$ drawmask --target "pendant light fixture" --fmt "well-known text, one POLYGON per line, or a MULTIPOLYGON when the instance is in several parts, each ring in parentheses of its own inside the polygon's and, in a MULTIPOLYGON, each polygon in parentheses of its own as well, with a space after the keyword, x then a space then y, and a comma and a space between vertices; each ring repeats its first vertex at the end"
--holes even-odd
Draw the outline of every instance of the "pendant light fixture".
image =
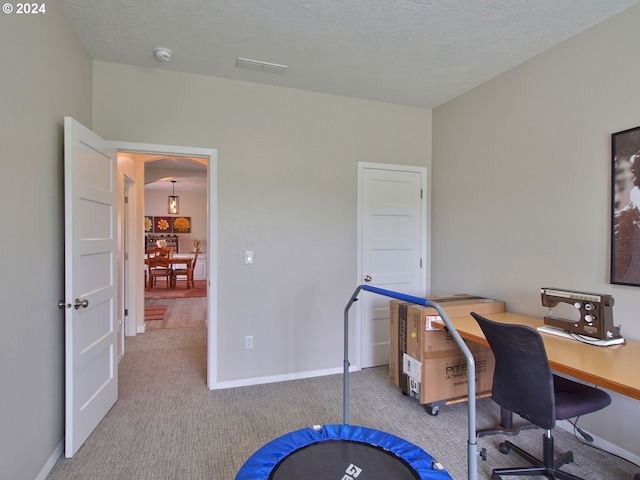
POLYGON ((173 194, 168 196, 168 214, 178 214, 179 212, 179 196, 175 196, 175 185, 176 181, 172 179, 173 188, 172 193, 173 194))

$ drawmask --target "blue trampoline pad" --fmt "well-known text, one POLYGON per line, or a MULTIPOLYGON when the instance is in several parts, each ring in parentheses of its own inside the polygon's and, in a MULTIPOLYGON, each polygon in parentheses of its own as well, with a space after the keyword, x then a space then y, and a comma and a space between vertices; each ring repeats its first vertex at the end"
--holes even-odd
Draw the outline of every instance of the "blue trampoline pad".
POLYGON ((325 480, 329 479, 344 480, 452 480, 447 471, 434 469, 434 461, 433 457, 415 445, 388 433, 364 427, 345 425, 325 425, 320 427, 302 429, 284 435, 263 446, 248 459, 236 476, 236 480, 325 480))

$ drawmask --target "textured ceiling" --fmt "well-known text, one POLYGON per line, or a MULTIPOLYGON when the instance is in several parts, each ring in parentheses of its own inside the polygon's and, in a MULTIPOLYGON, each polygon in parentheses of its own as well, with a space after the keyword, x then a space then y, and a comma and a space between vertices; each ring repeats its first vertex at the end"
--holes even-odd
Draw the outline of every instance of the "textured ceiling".
POLYGON ((434 108, 619 12, 640 2, 633 0, 57 0, 69 22, 94 60, 165 69, 429 108, 434 108), (283 75, 235 68, 237 57, 287 65, 289 70, 283 75), (161 62, 153 56, 154 47, 167 47, 175 53, 169 63, 161 62))

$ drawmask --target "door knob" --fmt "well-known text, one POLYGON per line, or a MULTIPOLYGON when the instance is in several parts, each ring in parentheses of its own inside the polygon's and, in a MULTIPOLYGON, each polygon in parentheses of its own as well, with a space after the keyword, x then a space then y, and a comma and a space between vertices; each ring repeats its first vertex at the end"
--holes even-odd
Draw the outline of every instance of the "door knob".
POLYGON ((81 300, 78 298, 77 297, 74 301, 74 307, 77 311, 82 305, 83 308, 87 308, 89 304, 89 302, 87 299, 81 300))
POLYGON ((364 281, 366 282, 370 282, 372 281, 372 277, 369 275, 365 275, 364 277, 364 281))
POLYGON ((58 304, 59 309, 71 308, 71 304, 67 304, 64 300, 60 300, 58 304))

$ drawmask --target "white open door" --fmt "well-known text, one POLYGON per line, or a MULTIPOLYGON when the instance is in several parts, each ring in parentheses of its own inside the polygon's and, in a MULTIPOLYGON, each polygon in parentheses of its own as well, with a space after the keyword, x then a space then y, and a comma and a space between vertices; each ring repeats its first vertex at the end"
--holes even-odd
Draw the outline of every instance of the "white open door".
POLYGON ((117 400, 117 357, 116 220, 117 193, 116 172, 116 151, 104 140, 70 117, 65 117, 64 130, 65 152, 65 390, 65 456, 69 458, 73 456, 117 400))
MULTIPOLYGON (((388 165, 359 164, 359 275, 361 284, 367 283, 386 289, 416 296, 425 295, 427 262, 426 257, 427 246, 426 231, 426 169, 419 167, 408 167, 388 165)), ((389 364, 390 315, 389 298, 378 295, 362 293, 359 301, 361 358, 360 367, 365 368, 389 364)))

